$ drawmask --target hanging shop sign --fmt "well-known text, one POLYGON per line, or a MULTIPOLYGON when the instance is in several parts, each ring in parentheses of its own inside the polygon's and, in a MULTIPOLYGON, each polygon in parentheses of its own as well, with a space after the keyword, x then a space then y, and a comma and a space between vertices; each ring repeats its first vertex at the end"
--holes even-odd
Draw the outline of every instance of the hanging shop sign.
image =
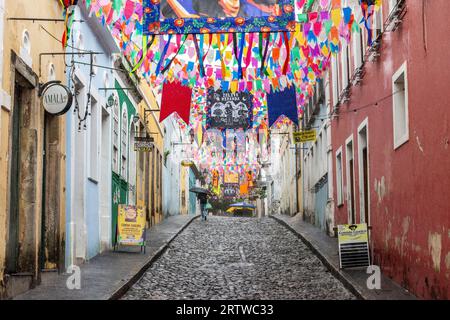
POLYGON ((309 142, 315 142, 317 138, 316 135, 316 130, 309 130, 305 131, 293 132, 293 139, 295 144, 299 144, 309 142))
POLYGON ((143 208, 133 206, 123 205, 119 205, 118 209, 117 240, 117 244, 122 245, 134 246, 138 246, 145 247, 145 230, 146 220, 143 208))
POLYGON ((151 151, 153 148, 154 138, 150 137, 135 137, 135 139, 134 150, 140 152, 151 152, 151 151))
POLYGON ((213 128, 224 129, 238 129, 240 128, 247 129, 251 128, 253 121, 253 95, 248 92, 238 92, 234 93, 227 91, 209 89, 207 97, 207 129, 213 128))
POLYGON ((235 32, 258 32, 291 31, 295 30, 295 0, 255 0, 251 1, 233 0, 144 0, 144 29, 146 34, 161 34, 212 33, 235 32))
POLYGON ((338 225, 338 242, 339 246, 340 268, 342 269, 356 267, 365 267, 370 265, 368 238, 368 231, 367 224, 354 224, 350 225, 338 225))
POLYGON ((51 114, 57 116, 62 115, 69 111, 72 105, 73 96, 69 89, 58 81, 52 81, 45 84, 41 87, 41 97, 43 106, 46 111, 51 114))

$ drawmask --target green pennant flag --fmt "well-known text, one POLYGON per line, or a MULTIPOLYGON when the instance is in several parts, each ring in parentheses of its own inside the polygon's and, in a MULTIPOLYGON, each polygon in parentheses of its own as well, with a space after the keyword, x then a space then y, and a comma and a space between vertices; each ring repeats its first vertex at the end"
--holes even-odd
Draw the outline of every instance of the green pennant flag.
POLYGON ((303 23, 308 22, 308 14, 304 13, 302 14, 298 14, 298 22, 303 23))
MULTIPOLYGON (((122 7, 123 3, 123 0, 113 0, 113 9, 117 12, 119 12, 122 7)), ((92 0, 88 0, 90 1, 92 0)))
POLYGON ((324 25, 326 32, 327 35, 330 34, 332 26, 333 26, 333 24, 332 20, 327 20, 324 24, 324 25))

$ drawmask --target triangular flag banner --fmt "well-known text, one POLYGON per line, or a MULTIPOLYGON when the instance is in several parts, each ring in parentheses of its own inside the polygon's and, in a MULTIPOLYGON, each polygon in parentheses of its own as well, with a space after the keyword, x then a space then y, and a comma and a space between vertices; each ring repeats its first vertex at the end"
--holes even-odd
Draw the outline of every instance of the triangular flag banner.
POLYGON ((287 117, 296 124, 298 125, 297 100, 296 102, 296 91, 294 85, 289 89, 285 89, 284 91, 276 92, 271 93, 267 95, 267 101, 269 121, 269 127, 271 127, 278 119, 281 115, 285 115, 287 117))
POLYGON ((176 111, 180 117, 185 123, 189 125, 190 119, 190 114, 192 93, 192 89, 186 86, 182 86, 179 82, 175 82, 171 83, 168 82, 163 85, 161 108, 160 118, 160 122, 164 121, 170 115, 176 111))

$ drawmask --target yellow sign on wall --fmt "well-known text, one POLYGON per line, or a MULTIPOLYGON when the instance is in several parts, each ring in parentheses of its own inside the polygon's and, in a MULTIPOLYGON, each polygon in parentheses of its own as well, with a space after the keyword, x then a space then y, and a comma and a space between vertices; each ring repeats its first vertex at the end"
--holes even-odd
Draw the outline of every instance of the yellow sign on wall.
POLYGON ((145 230, 146 220, 143 209, 135 207, 136 206, 119 205, 118 211, 118 229, 117 242, 122 245, 141 246, 145 245, 145 230))
POLYGON ((308 142, 315 142, 317 138, 316 134, 316 130, 309 130, 305 131, 293 132, 293 137, 294 143, 298 144, 308 142))

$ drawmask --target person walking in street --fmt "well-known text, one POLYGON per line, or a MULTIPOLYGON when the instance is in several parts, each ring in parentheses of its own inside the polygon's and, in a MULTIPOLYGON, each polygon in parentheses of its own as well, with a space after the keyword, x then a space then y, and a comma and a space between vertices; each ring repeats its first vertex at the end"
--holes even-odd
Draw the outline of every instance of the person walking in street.
POLYGON ((207 212, 206 208, 207 200, 207 194, 205 193, 199 193, 198 196, 198 198, 200 202, 200 207, 202 220, 207 220, 207 212))

